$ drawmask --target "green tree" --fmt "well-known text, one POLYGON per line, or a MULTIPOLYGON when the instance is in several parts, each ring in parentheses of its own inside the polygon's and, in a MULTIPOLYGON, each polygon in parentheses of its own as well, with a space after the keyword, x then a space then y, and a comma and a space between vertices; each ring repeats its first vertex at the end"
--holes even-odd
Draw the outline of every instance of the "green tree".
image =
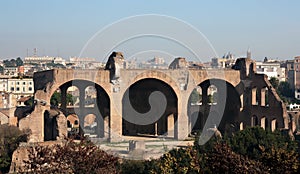
POLYGON ((199 93, 196 88, 192 91, 190 98, 190 103, 195 103, 199 102, 200 98, 201 100, 201 95, 199 93))
POLYGON ((21 58, 19 56, 16 60, 16 66, 23 66, 23 62, 21 58))
POLYGON ((181 148, 177 149, 174 149, 168 152, 161 157, 158 162, 158 170, 154 172, 152 169, 153 174, 154 173, 200 173, 200 166, 201 166, 200 162, 200 157, 196 149, 190 146, 191 147, 189 147, 185 149, 181 148))
POLYGON ((33 96, 31 97, 26 101, 23 103, 27 106, 33 106, 34 101, 34 97, 33 96))
MULTIPOLYGON (((54 92, 50 100, 50 104, 54 106, 59 106, 57 105, 61 104, 61 93, 57 92, 54 92)), ((75 97, 71 94, 67 93, 66 96, 66 102, 72 104, 74 104, 74 101, 76 101, 75 97)))
POLYGON ((72 94, 67 93, 66 96, 66 100, 68 104, 69 102, 72 106, 76 100, 76 96, 75 98, 72 94))
POLYGON ((61 64, 52 62, 51 63, 47 63, 46 65, 47 67, 60 68, 65 68, 65 66, 61 64))
POLYGON ((218 93, 216 92, 215 91, 212 95, 212 99, 213 103, 217 103, 218 101, 218 93))
POLYGON ((61 94, 60 93, 55 91, 51 97, 50 102, 50 104, 54 106, 58 106, 61 102, 61 94))
POLYGON ((205 163, 204 168, 201 170, 205 173, 268 173, 268 172, 265 167, 261 162, 254 160, 249 159, 245 156, 236 153, 232 151, 232 150, 228 144, 224 143, 216 143, 209 153, 205 153, 204 155, 205 163))
POLYGON ((273 77, 271 77, 269 81, 273 87, 273 88, 277 89, 279 85, 279 80, 277 78, 273 77))
POLYGON ((278 90, 280 94, 280 95, 291 98, 294 98, 294 93, 288 82, 280 82, 278 86, 278 90))
POLYGON ((24 131, 19 130, 18 127, 14 126, 6 125, 0 125, 0 174, 1 172, 5 173, 9 171, 10 164, 12 159, 13 152, 16 150, 19 145, 20 142, 26 142, 27 140, 27 138, 30 133, 28 130, 24 131))
POLYGON ((86 173, 96 174, 97 173, 110 174, 117 173, 118 158, 114 156, 109 154, 102 150, 97 146, 90 142, 86 140, 82 140, 79 142, 74 142, 73 140, 69 140, 63 144, 58 144, 51 146, 33 146, 29 151, 29 159, 25 161, 25 167, 23 172, 29 171, 32 173, 73 173, 77 174, 86 173))
POLYGON ((3 62, 4 66, 7 67, 11 67, 22 66, 23 64, 23 62, 21 58, 19 56, 17 59, 5 60, 3 62))
POLYGON ((289 151, 295 151, 297 147, 296 141, 292 141, 288 135, 283 135, 281 132, 277 131, 273 132, 269 130, 266 130, 266 132, 263 128, 256 126, 258 127, 249 127, 243 130, 238 132, 232 137, 227 140, 229 145, 232 147, 233 151, 242 155, 246 155, 252 159, 260 159, 263 152, 267 152, 271 150, 272 148, 279 149, 277 148, 282 148, 289 151))
POLYGON ((159 173, 159 160, 155 160, 153 159, 151 160, 123 160, 120 166, 120 173, 125 174, 142 174, 159 173))
POLYGON ((10 62, 11 66, 15 67, 16 66, 17 66, 16 60, 15 59, 11 59, 10 62))
POLYGON ((293 150, 287 150, 283 148, 275 148, 273 147, 268 151, 263 152, 260 161, 264 162, 263 163, 268 169, 271 173, 297 173, 297 171, 299 167, 299 163, 298 158, 299 156, 297 152, 293 150))
POLYGON ((277 78, 273 77, 272 76, 270 80, 269 80, 272 85, 276 90, 277 93, 284 102, 289 102, 289 103, 295 99, 294 96, 294 92, 291 87, 289 83, 287 82, 279 82, 279 80, 277 78))
POLYGON ((0 73, 3 73, 4 71, 4 67, 2 66, 0 66, 0 73))

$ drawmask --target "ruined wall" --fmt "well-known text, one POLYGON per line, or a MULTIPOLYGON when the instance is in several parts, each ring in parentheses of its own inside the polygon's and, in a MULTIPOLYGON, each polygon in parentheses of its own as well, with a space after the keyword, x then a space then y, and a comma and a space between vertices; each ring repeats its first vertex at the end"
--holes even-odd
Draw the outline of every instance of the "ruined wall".
POLYGON ((295 111, 290 111, 286 112, 288 113, 288 124, 293 134, 294 133, 298 135, 299 135, 300 131, 300 110, 293 110, 295 111))
POLYGON ((233 68, 237 70, 240 70, 241 74, 240 78, 243 84, 241 85, 244 89, 243 96, 243 105, 244 107, 241 113, 240 122, 243 122, 244 126, 254 126, 258 125, 266 129, 274 130, 274 127, 284 129, 288 129, 287 113, 286 108, 284 104, 268 80, 267 76, 263 74, 256 74, 255 70, 255 62, 250 59, 238 59, 236 64, 233 68))
POLYGON ((9 122, 9 116, 4 113, 1 111, 0 112, 0 125, 3 124, 8 124, 9 122))
POLYGON ((9 173, 18 173, 22 171, 24 171, 24 165, 25 167, 24 161, 29 159, 29 153, 27 145, 22 144, 15 150, 12 156, 12 160, 9 173))
POLYGON ((65 142, 63 141, 47 141, 49 142, 35 143, 22 143, 14 152, 12 156, 12 160, 9 173, 24 173, 29 172, 25 170, 25 165, 24 161, 25 161, 29 160, 29 156, 31 151, 35 152, 32 149, 37 146, 50 146, 50 147, 54 145, 61 144, 61 145, 65 142))
MULTIPOLYGON (((184 139, 190 132, 188 117, 188 100, 190 95, 195 87, 205 81, 211 79, 216 79, 223 80, 234 88, 236 92, 240 105, 240 110, 239 114, 235 114, 233 120, 237 123, 243 122, 243 126, 253 126, 252 116, 256 116, 258 120, 256 124, 260 126, 264 118, 268 128, 273 126, 272 120, 276 120, 275 125, 279 128, 287 128, 285 107, 265 76, 261 75, 255 73, 255 62, 250 59, 238 59, 233 69, 215 70, 192 70, 182 67, 178 69, 177 68, 165 70, 131 70, 119 69, 118 80, 111 83, 112 78, 111 73, 116 73, 110 69, 114 63, 116 56, 114 56, 108 64, 108 70, 86 70, 56 69, 37 73, 34 75, 35 91, 35 100, 37 104, 33 112, 28 116, 20 120, 19 125, 21 129, 29 128, 33 131, 30 137, 30 142, 39 142, 44 141, 44 114, 46 110, 50 111, 50 99, 53 93, 60 87, 68 82, 75 80, 85 80, 89 82, 93 82, 100 86, 107 94, 110 100, 110 112, 109 122, 110 132, 110 141, 119 141, 122 136, 122 99, 127 89, 139 80, 150 78, 159 80, 169 85, 175 93, 178 99, 177 103, 178 117, 177 121, 174 126, 174 131, 176 139, 184 139), (257 96, 253 94, 254 88, 259 91, 257 96), (262 96, 268 96, 267 99, 262 96)), ((62 124, 56 124, 62 126, 64 121, 62 116, 56 118, 62 124)), ((64 129, 63 126, 57 129, 64 129)), ((59 138, 64 135, 58 135, 59 138)))
POLYGON ((17 118, 14 113, 16 108, 14 107, 12 108, 7 108, 1 109, 0 114, 0 124, 8 124, 12 125, 17 126, 18 121, 17 118))
POLYGON ((43 142, 44 140, 44 113, 46 110, 50 110, 50 106, 49 103, 45 102, 46 101, 38 98, 47 98, 44 96, 48 94, 44 90, 39 90, 35 92, 35 96, 34 109, 31 113, 24 118, 20 119, 18 124, 20 129, 22 130, 25 129, 30 129, 31 131, 28 142, 43 142))

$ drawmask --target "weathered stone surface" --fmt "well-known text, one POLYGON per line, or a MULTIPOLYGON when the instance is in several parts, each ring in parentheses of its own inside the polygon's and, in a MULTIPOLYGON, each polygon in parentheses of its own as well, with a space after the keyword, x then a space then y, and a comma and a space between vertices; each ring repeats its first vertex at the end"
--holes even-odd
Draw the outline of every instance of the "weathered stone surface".
MULTIPOLYGON (((172 129, 174 133, 166 132, 176 139, 185 139, 191 131, 190 120, 190 115, 188 99, 194 88, 198 86, 206 90, 210 82, 224 81, 229 88, 226 100, 230 102, 234 101, 236 105, 229 107, 222 113, 215 114, 225 114, 223 119, 226 124, 220 127, 220 132, 232 129, 230 125, 234 125, 235 129, 241 126, 252 126, 259 125, 265 128, 288 128, 288 124, 286 108, 265 76, 255 73, 255 62, 250 59, 238 59, 233 69, 216 70, 176 69, 175 67, 185 67, 184 60, 181 64, 178 58, 174 62, 174 69, 160 70, 143 70, 121 69, 118 75, 116 65, 117 63, 120 68, 124 58, 122 54, 114 52, 110 57, 105 70, 79 70, 57 69, 37 73, 34 78, 36 86, 35 99, 37 103, 32 113, 26 117, 20 120, 19 125, 20 129, 29 128, 33 131, 30 137, 30 142, 39 142, 44 141, 45 136, 44 134, 45 126, 44 118, 46 110, 50 111, 50 99, 53 93, 59 88, 66 90, 66 88, 72 85, 77 85, 81 94, 80 99, 81 103, 79 107, 73 110, 79 115, 79 119, 82 120, 89 110, 84 107, 84 91, 87 86, 91 85, 95 85, 99 87, 99 105, 105 105, 101 112, 90 109, 91 112, 96 113, 109 120, 101 122, 102 126, 101 130, 105 129, 110 141, 122 141, 122 127, 123 97, 126 91, 134 84, 146 79, 153 79, 157 81, 161 84, 167 84, 174 93, 176 101, 176 107, 168 110, 168 115, 174 114, 174 119, 169 119, 169 121, 174 120, 172 124, 161 123, 165 125, 164 129, 172 129), (112 79, 121 79, 118 84, 114 84, 110 83, 112 79), (254 90, 257 90, 258 96, 254 95, 254 90), (83 82, 73 83, 76 80, 80 80, 83 82), (268 101, 264 98, 268 94, 268 101)), ((59 137, 63 136, 64 131, 62 115, 56 118, 59 137)), ((66 113, 68 108, 63 108, 66 113)), ((83 121, 80 121, 83 127, 83 121)))
POLYGON ((120 78, 120 69, 123 69, 124 65, 124 60, 123 53, 119 52, 113 52, 109 57, 105 67, 105 70, 109 70, 110 72, 110 79, 112 83, 117 83, 119 78, 120 78))
POLYGON ((5 111, 4 113, 2 109, 0 112, 0 125, 3 124, 8 124, 9 122, 9 115, 7 115, 5 111))
POLYGON ((143 141, 138 141, 130 140, 129 143, 129 151, 132 151, 137 149, 141 150, 145 150, 145 142, 143 141))
POLYGON ((169 64, 169 69, 184 69, 188 68, 188 62, 184 59, 186 58, 178 57, 180 58, 175 58, 173 62, 171 62, 170 66, 169 64))
POLYGON ((56 116, 57 127, 58 135, 57 140, 62 140, 66 139, 68 135, 67 126, 67 119, 65 115, 64 115, 61 111, 57 117, 56 116))
POLYGON ((14 152, 12 158, 12 160, 9 173, 24 173, 24 171, 26 171, 24 167, 25 165, 24 161, 25 161, 29 160, 30 150, 36 146, 52 146, 58 144, 62 144, 65 142, 61 141, 47 141, 49 142, 35 143, 22 143, 14 152))
POLYGON ((44 140, 44 113, 47 108, 47 107, 40 105, 36 105, 34 111, 29 115, 19 121, 19 128, 22 130, 26 129, 30 129, 31 131, 28 142, 43 142, 44 140))
POLYGON ((8 124, 12 125, 17 126, 18 120, 18 119, 15 114, 15 112, 16 108, 14 107, 12 108, 5 108, 1 109, 0 114, 0 124, 8 124))
POLYGON ((18 149, 14 151, 12 158, 12 160, 9 173, 19 173, 19 172, 24 170, 24 164, 25 166, 24 161, 25 161, 29 159, 29 154, 28 147, 24 146, 20 146, 19 148, 18 146, 18 149))

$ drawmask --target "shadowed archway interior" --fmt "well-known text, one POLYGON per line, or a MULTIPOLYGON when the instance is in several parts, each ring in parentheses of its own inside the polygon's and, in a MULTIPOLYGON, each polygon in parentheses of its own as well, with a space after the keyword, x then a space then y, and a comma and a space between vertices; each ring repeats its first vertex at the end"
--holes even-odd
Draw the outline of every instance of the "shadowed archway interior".
MULTIPOLYGON (((141 136, 147 136, 164 135, 169 136, 174 138, 174 133, 176 124, 175 123, 177 119, 177 110, 178 100, 176 95, 173 89, 169 85, 162 81, 157 79, 151 78, 146 78, 138 81, 132 85, 126 90, 122 100, 122 105, 125 106, 125 102, 129 101, 131 106, 138 113, 135 115, 129 115, 133 113, 131 113, 128 108, 122 108, 122 117, 123 115, 122 124, 122 135, 141 136), (152 109, 157 109, 155 108, 151 108, 149 101, 149 96, 154 92, 161 92, 166 99, 166 107, 162 115, 159 116, 155 115, 149 115, 149 117, 153 117, 153 122, 149 122, 149 124, 139 125, 139 124, 126 119, 129 117, 133 120, 141 118, 143 114, 148 112, 152 109), (124 97, 129 96, 129 100, 124 97), (158 117, 156 120, 154 117, 158 117)), ((163 101, 156 101, 159 102, 165 102, 163 101)))
POLYGON ((58 88, 57 91, 59 97, 57 105, 53 106, 52 104, 52 109, 58 109, 64 113, 67 116, 71 114, 76 114, 79 119, 79 134, 83 136, 84 135, 100 138, 109 137, 109 132, 105 132, 105 127, 109 127, 110 109, 110 99, 108 95, 101 86, 93 82, 85 80, 72 80, 65 83, 58 88), (73 97, 71 104, 67 101, 67 97, 71 97, 69 96, 73 97), (71 93, 67 90, 74 86, 75 91, 71 93), (78 94, 75 98, 73 94, 78 94))

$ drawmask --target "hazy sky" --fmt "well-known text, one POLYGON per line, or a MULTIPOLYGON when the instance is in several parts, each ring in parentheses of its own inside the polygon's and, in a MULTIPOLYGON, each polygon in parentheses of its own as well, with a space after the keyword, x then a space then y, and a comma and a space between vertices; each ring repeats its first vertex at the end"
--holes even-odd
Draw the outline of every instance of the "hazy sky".
MULTIPOLYGON (((114 45, 113 50, 122 50, 127 57, 137 56, 150 50, 166 55, 187 57, 194 56, 189 50, 179 49, 181 43, 185 38, 189 39, 189 44, 197 44, 195 33, 182 29, 179 34, 168 27, 171 23, 153 20, 144 22, 145 29, 150 26, 179 35, 168 40, 168 37, 155 37, 151 36, 135 37, 127 42, 121 42, 123 38, 118 38, 118 33, 129 32, 133 30, 145 30, 138 27, 134 23, 120 27, 115 26, 112 32, 98 38, 93 36, 117 21, 131 16, 147 14, 154 14, 172 17, 193 26, 198 30, 208 39, 216 53, 220 56, 229 51, 238 56, 244 56, 249 46, 254 59, 261 60, 265 57, 284 59, 291 59, 295 56, 300 54, 300 15, 299 11, 300 1, 296 0, 249 0, 245 1, 231 0, 218 1, 214 0, 200 1, 175 1, 171 0, 157 1, 142 0, 130 1, 109 1, 103 2, 99 1, 59 0, 44 1, 40 0, 26 0, 22 1, 16 0, 1 0, 0 5, 0 59, 6 58, 25 57, 29 49, 29 55, 33 55, 33 48, 38 48, 38 55, 59 56, 66 58, 73 56, 90 56, 105 60, 108 48, 104 48, 106 43, 114 45), (83 50, 85 46, 92 47, 101 51, 85 55, 83 50), (97 39, 97 43, 92 41, 97 39)), ((199 46, 203 52, 208 48, 199 46)), ((204 54, 200 56, 208 56, 204 54)))

